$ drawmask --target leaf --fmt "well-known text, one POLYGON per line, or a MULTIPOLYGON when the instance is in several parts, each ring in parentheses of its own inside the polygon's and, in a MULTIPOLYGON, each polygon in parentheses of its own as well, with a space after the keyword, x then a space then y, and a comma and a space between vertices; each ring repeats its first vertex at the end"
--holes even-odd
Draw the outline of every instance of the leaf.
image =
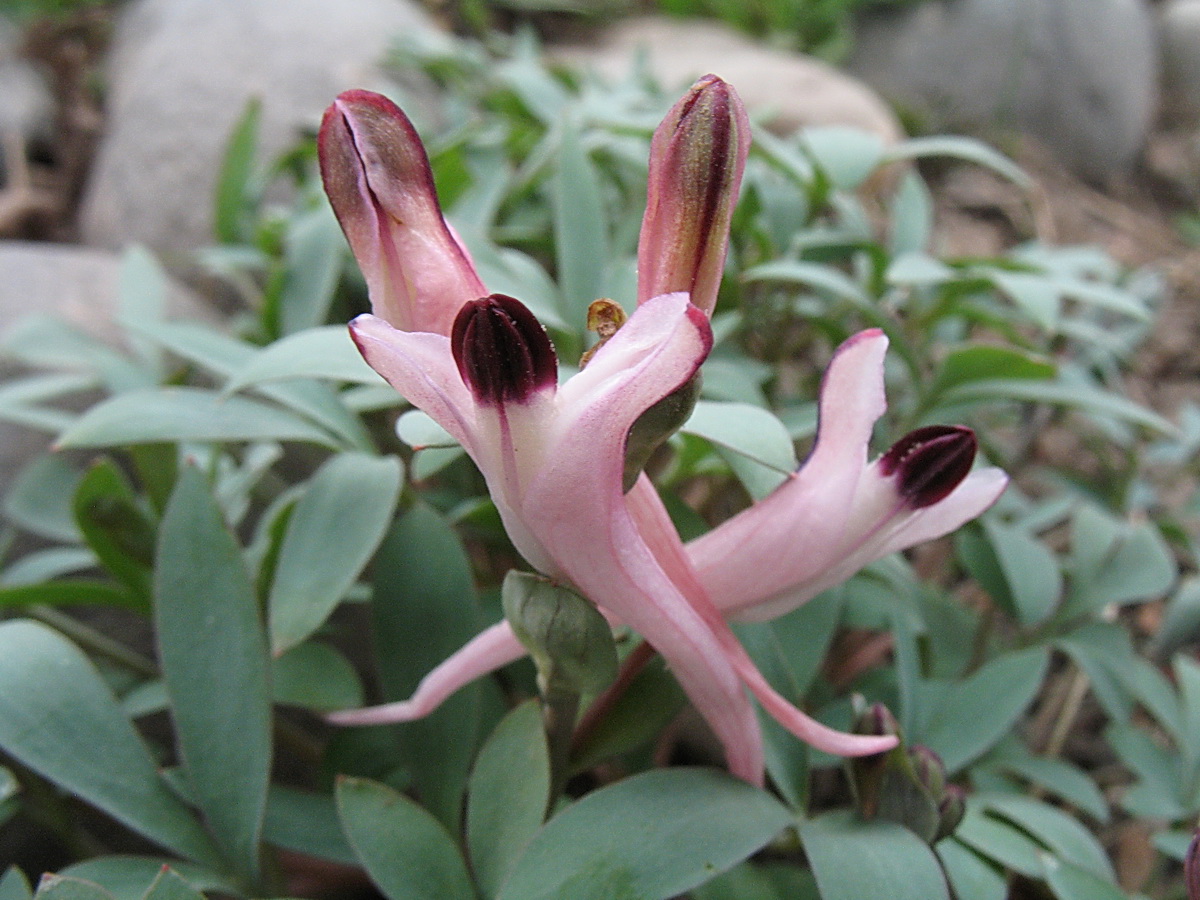
POLYGON ((234 896, 239 896, 239 888, 227 878, 192 863, 145 856, 105 855, 68 866, 59 873, 84 879, 100 885, 120 900, 141 900, 167 864, 196 891, 209 891, 234 896))
POLYGON ((974 381, 948 391, 942 399, 944 403, 976 403, 987 401, 1029 402, 1063 406, 1144 427, 1162 434, 1171 435, 1177 431, 1172 423, 1150 409, 1121 396, 1104 390, 1062 381, 1049 381, 1005 378, 974 381))
POLYGON ((357 859, 341 829, 333 796, 308 792, 273 784, 269 792, 264 828, 264 839, 267 843, 302 854, 355 866, 357 859))
POLYGON ((248 387, 281 380, 318 378, 355 384, 376 385, 384 382, 363 360, 344 325, 332 325, 295 332, 270 344, 250 356, 244 364, 234 370, 224 388, 225 395, 233 394, 248 387))
POLYGON ((344 778, 337 784, 336 799, 343 826, 355 853, 372 880, 389 900, 474 900, 475 894, 461 854, 444 827, 431 815, 406 797, 380 784, 361 779, 344 778))
POLYGON ((801 143, 837 190, 855 191, 871 174, 879 164, 884 154, 884 142, 878 135, 854 128, 838 126, 805 128, 800 135, 801 143))
MULTIPOLYGON (((167 307, 169 285, 166 274, 155 258, 145 247, 134 245, 125 250, 121 257, 118 288, 119 306, 119 316, 121 320, 157 321, 162 319, 167 307)), ((129 334, 125 338, 150 370, 161 377, 163 365, 162 356, 157 347, 135 335, 129 334)))
POLYGON ((940 858, 956 897, 973 900, 1006 900, 1008 894, 1006 877, 1004 873, 956 840, 945 840, 936 844, 935 851, 940 858))
POLYGON ((954 773, 980 756, 1004 736, 1034 698, 1041 684, 1048 661, 1048 653, 1041 648, 1005 654, 992 660, 965 680, 953 686, 934 712, 922 740, 940 755, 949 773, 954 773))
POLYGON ((29 883, 23 872, 15 865, 10 865, 0 877, 0 900, 32 900, 33 892, 29 883))
POLYGON ((1046 881, 1057 900, 1128 900, 1128 895, 1110 880, 1100 878, 1094 873, 1067 862, 1061 862, 1050 856, 1044 859, 1046 881))
POLYGON ((124 474, 110 459, 104 459, 93 465, 80 482, 74 498, 73 506, 78 529, 105 569, 126 586, 133 595, 148 605, 154 551, 155 529, 124 474))
POLYGON ((1017 186, 1026 189, 1033 188, 1033 182, 1015 163, 986 143, 977 139, 960 136, 933 136, 908 139, 886 149, 884 156, 885 162, 933 157, 947 157, 973 163, 988 168, 1011 181, 1017 186))
POLYGON ((962 843, 989 860, 996 862, 1001 866, 1032 878, 1040 878, 1043 870, 1042 859, 1047 855, 1044 848, 1030 836, 1007 821, 986 814, 981 803, 977 802, 974 797, 967 797, 967 813, 954 832, 954 840, 962 843))
POLYGON ((539 702, 527 701, 514 709, 500 722, 480 751, 469 781, 467 813, 467 844, 473 872, 485 897, 496 896, 521 852, 541 827, 546 813, 550 787, 550 762, 539 702))
POLYGON ((755 852, 793 821, 789 811, 767 793, 722 773, 701 769, 677 768, 645 772, 591 793, 552 819, 529 844, 498 897, 504 900, 665 900, 700 884, 755 852))
POLYGON ((0 586, 0 608, 28 606, 40 604, 54 606, 107 606, 145 613, 149 609, 144 598, 131 594, 126 590, 104 582, 85 580, 70 580, 7 586, 0 586))
POLYGON ((605 215, 598 176, 582 143, 578 126, 573 118, 565 117, 562 121, 562 132, 551 190, 551 198, 558 277, 564 300, 562 315, 572 330, 582 330, 589 304, 603 294, 605 262, 609 257, 605 215))
POLYGON ((1049 791, 1101 822, 1107 822, 1109 818, 1108 803, 1094 781, 1078 767, 1071 763, 1060 759, 1034 756, 1023 749, 1017 741, 1013 741, 1011 749, 1007 747, 988 759, 988 764, 1013 774, 1049 791))
POLYGON ((1069 862, 1110 882, 1116 876, 1104 850, 1093 835, 1084 826, 1062 811, 1033 798, 1016 796, 986 795, 977 798, 990 812, 1005 818, 1035 837, 1065 862, 1069 862))
POLYGON ((870 302, 863 288, 848 276, 835 268, 817 263, 789 260, 779 260, 758 265, 744 271, 741 276, 743 281, 750 283, 761 281, 776 281, 808 288, 850 302, 854 307, 867 308, 870 302))
POLYGON ((1056 376, 1058 370, 1052 361, 1013 347, 984 344, 970 344, 952 349, 942 362, 930 391, 931 396, 936 396, 948 390, 970 382, 995 378, 1049 380, 1056 376))
POLYGON ((825 814, 801 823, 799 830, 805 853, 816 877, 822 900, 863 900, 867 898, 887 898, 891 900, 949 900, 948 890, 939 865, 930 848, 905 827, 882 821, 866 823, 857 820, 849 813, 839 811, 825 814))
POLYGON ((24 765, 160 845, 197 860, 214 863, 218 858, 214 847, 188 809, 161 781, 156 765, 110 691, 88 659, 59 633, 31 620, 11 620, 0 624, 0 748, 24 765))
POLYGON ((409 409, 397 419, 396 430, 398 437, 415 451, 433 448, 456 448, 460 446, 457 441, 427 414, 420 410, 409 409))
POLYGON ((274 703, 298 706, 321 712, 360 707, 364 701, 362 688, 355 667, 338 651, 327 644, 311 641, 298 645, 275 658, 271 673, 274 703))
POLYGON ((890 244, 893 255, 924 252, 929 248, 933 222, 933 202, 928 187, 915 169, 910 169, 902 176, 900 184, 892 203, 890 244))
POLYGON ((164 866, 144 895, 143 900, 205 900, 204 895, 190 884, 181 876, 170 868, 164 866))
POLYGON ((47 873, 42 876, 35 894, 35 900, 116 900, 111 894, 98 885, 81 879, 47 873))
POLYGON ((1062 574, 1055 556, 1046 545, 1022 528, 1005 524, 988 516, 981 524, 999 565, 1012 606, 1022 624, 1033 625, 1042 622, 1051 615, 1062 593, 1062 574))
POLYGON ((1134 525, 1120 521, 1090 506, 1080 506, 1072 521, 1072 580, 1070 596, 1064 614, 1077 614, 1089 610, 1098 610, 1109 604, 1122 604, 1151 599, 1165 594, 1175 581, 1178 571, 1174 558, 1154 524, 1147 522, 1134 525))
POLYGON ((340 227, 329 204, 322 199, 316 206, 290 219, 284 241, 284 277, 279 306, 280 332, 290 334, 325 324, 337 288, 346 246, 340 227))
POLYGON ((271 720, 267 646, 259 616, 257 599, 242 560, 241 549, 227 529, 202 473, 193 465, 183 466, 161 524, 155 578, 155 618, 161 665, 169 695, 179 750, 197 803, 234 867, 253 882, 259 872, 259 846, 271 758, 271 720))
POLYGON ((304 641, 322 625, 347 592, 382 541, 395 510, 404 473, 397 457, 374 457, 357 453, 344 453, 330 459, 317 471, 291 514, 281 546, 268 600, 271 651, 276 656, 304 641))
POLYGON ((3 502, 3 510, 6 517, 16 525, 43 538, 69 543, 78 542, 81 537, 73 515, 72 500, 82 474, 62 455, 38 455, 21 469, 10 486, 3 502))
POLYGON ((217 392, 199 388, 171 387, 134 391, 116 396, 93 407, 58 437, 58 448, 102 447, 163 442, 214 441, 303 441, 337 449, 338 443, 330 433, 278 407, 239 396, 224 398, 217 392))
POLYGON ((251 97, 234 127, 225 150, 217 182, 215 201, 214 230, 219 241, 226 244, 248 243, 252 235, 252 218, 255 199, 251 191, 255 157, 258 147, 262 107, 261 98, 251 97))
MULTIPOLYGON (((471 565, 459 539, 444 517, 427 506, 418 504, 402 514, 379 550, 374 567, 373 613, 381 683, 387 700, 405 700, 428 672, 477 633, 478 609, 471 565)), ((438 710, 423 719, 396 727, 401 753, 411 771, 415 790, 424 805, 457 834, 463 791, 478 739, 479 685, 470 685, 447 700, 438 710)))
POLYGON ((779 486, 798 465, 791 436, 781 422, 769 411, 749 404, 700 401, 681 430, 704 438, 721 449, 742 482, 755 499, 761 499, 779 486))

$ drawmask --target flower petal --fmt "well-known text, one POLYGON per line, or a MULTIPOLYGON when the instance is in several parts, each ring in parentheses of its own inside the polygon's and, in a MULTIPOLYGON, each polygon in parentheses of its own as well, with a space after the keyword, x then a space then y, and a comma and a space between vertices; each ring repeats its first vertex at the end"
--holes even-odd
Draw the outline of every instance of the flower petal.
POLYGON ((726 615, 742 612, 821 573, 839 561, 855 495, 866 467, 867 450, 872 428, 886 408, 883 381, 883 361, 888 339, 878 329, 859 333, 841 345, 829 365, 821 389, 818 432, 812 452, 801 468, 769 496, 688 544, 688 553, 707 592, 726 615))
POLYGON ((334 712, 326 716, 327 721, 339 725, 376 725, 415 720, 431 713, 455 692, 476 679, 492 672, 524 656, 527 651, 517 639, 506 621, 501 621, 483 631, 427 674, 418 685, 412 696, 408 700, 372 707, 334 712))
POLYGON ((381 375, 407 400, 428 414, 470 453, 475 449, 476 402, 462 380, 451 352, 449 339, 441 334, 400 331, 375 315, 365 314, 354 319, 349 326, 351 335, 367 363, 381 375))

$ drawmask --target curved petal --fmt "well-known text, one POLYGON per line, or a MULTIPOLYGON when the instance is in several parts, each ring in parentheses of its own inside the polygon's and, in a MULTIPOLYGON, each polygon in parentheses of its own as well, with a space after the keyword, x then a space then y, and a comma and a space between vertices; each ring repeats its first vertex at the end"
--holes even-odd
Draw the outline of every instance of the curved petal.
POLYGON ((375 315, 365 314, 353 320, 349 326, 352 337, 367 363, 388 381, 405 399, 428 414, 470 452, 475 448, 476 403, 464 384, 451 354, 448 338, 439 334, 402 332, 375 315))
POLYGON ((842 344, 829 364, 821 389, 818 432, 812 452, 802 467, 772 494, 687 545, 688 554, 708 595, 727 615, 744 610, 821 573, 841 559, 843 540, 867 462, 867 450, 873 425, 886 409, 882 368, 888 340, 878 329, 859 333, 842 344))
POLYGON ((796 736, 818 749, 841 756, 869 755, 890 749, 896 743, 895 738, 847 734, 828 727, 810 717, 780 695, 767 681, 731 630, 720 612, 706 593, 652 483, 644 474, 626 497, 631 514, 655 555, 713 632, 738 675, 771 716, 796 736))
POLYGON ((334 712, 326 716, 327 721, 339 725, 374 725, 410 721, 421 718, 432 712, 454 693, 472 681, 496 670, 524 656, 527 652, 513 633, 507 621, 501 621, 483 631, 432 670, 422 680, 408 700, 372 707, 334 712))

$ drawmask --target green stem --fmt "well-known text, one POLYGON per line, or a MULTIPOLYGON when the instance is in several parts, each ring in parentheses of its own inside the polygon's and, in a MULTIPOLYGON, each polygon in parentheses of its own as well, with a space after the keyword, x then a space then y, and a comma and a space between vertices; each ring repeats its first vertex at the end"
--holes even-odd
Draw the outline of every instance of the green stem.
POLYGON ((543 721, 547 737, 550 761, 550 786, 546 814, 548 818, 565 787, 569 773, 569 760, 575 724, 580 702, 580 695, 576 692, 552 688, 545 692, 543 707, 543 721))

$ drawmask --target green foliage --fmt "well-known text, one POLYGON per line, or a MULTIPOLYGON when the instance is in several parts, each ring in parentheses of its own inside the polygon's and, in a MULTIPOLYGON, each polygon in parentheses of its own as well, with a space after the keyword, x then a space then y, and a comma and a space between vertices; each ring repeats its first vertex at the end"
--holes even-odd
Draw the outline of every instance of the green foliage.
MULTIPOLYGON (((691 538, 771 491, 795 469, 814 433, 821 369, 842 339, 871 326, 889 336, 888 411, 877 427, 876 452, 919 425, 958 421, 976 429, 984 458, 1015 477, 1003 501, 932 554, 884 559, 774 622, 737 626, 739 637, 774 688, 830 725, 850 727, 858 697, 893 710, 908 750, 921 743, 940 753, 951 781, 970 790, 958 830, 933 844, 885 816, 864 822, 836 762, 765 723, 769 792, 693 766, 655 768, 663 759, 706 760, 704 742, 679 739, 682 691, 659 660, 640 665, 632 637, 616 632, 620 690, 584 710, 570 747, 545 738, 532 665, 521 661, 459 692, 424 720, 388 728, 326 729, 313 716, 342 707, 406 699, 434 666, 502 614, 499 585, 518 560, 478 474, 447 434, 393 392, 360 360, 341 323, 365 307, 365 291, 316 184, 310 144, 263 166, 251 107, 233 134, 217 200, 218 241, 202 260, 246 301, 234 328, 164 320, 165 277, 147 252, 130 250, 122 280, 121 349, 39 316, 15 326, 3 352, 28 369, 0 387, 0 420, 52 434, 61 453, 32 460, 3 499, 8 538, 0 581, 0 828, 48 821, 73 848, 94 848, 105 829, 127 829, 159 846, 162 856, 83 855, 37 892, 84 897, 280 896, 279 850, 362 867, 389 898, 667 898, 1005 897, 1007 878, 1020 874, 1059 898, 1123 896, 1091 826, 1133 816, 1150 822, 1164 857, 1178 858, 1200 809, 1200 670, 1183 649, 1200 633, 1196 486, 1200 412, 1185 413, 1179 428, 1126 396, 1124 375, 1156 312, 1157 282, 1092 249, 1024 243, 993 259, 939 256, 926 160, 987 167, 1025 191, 1028 179, 996 151, 964 138, 923 138, 892 146, 840 128, 754 138, 696 411, 647 467, 684 536, 691 538), (1127 790, 1116 798, 1096 761, 1064 741, 1088 695, 1127 790), (155 650, 95 628, 100 613, 154 634, 155 650), (1162 629, 1150 638, 1130 627, 1140 606, 1167 599, 1162 629), (289 207, 268 203, 267 185, 284 178, 295 187, 289 207), (75 815, 82 803, 112 819, 75 815)), ((568 368, 587 344, 582 311, 601 294, 633 306, 649 136, 671 100, 636 76, 611 85, 546 69, 532 44, 519 40, 499 59, 468 43, 410 49, 405 57, 444 87, 443 118, 424 132, 446 209, 490 289, 521 297, 543 320, 568 368)), ((799 15, 799 5, 738 6, 738 16, 799 15)), ((28 884, 14 871, 0 880, 0 897, 27 900, 28 884)), ((838 29, 851 3, 804 4, 838 29)), ((1173 875, 1162 865, 1148 891, 1168 896, 1173 875)))

